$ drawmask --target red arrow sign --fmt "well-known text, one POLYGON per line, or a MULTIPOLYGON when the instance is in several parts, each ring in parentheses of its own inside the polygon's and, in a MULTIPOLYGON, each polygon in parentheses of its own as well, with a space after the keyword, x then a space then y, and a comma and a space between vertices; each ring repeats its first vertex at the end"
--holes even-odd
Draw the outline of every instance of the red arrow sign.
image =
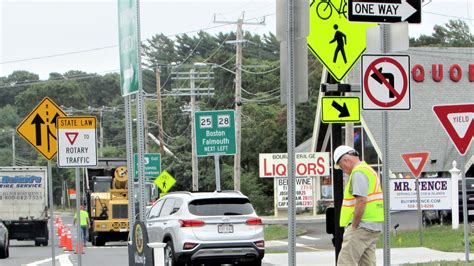
POLYGON ((474 123, 472 123, 474 116, 474 104, 458 104, 454 105, 445 105, 433 106, 433 110, 457 149, 460 155, 465 155, 470 145, 471 141, 474 136, 474 123))
POLYGON ((413 153, 401 154, 401 156, 410 170, 413 175, 417 178, 419 177, 429 157, 430 153, 428 152, 419 152, 417 153, 413 153))

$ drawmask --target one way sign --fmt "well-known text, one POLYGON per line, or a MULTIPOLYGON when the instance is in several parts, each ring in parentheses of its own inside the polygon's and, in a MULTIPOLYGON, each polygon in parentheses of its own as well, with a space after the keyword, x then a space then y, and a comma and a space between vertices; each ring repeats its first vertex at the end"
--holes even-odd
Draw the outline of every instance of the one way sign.
POLYGON ((410 23, 421 23, 421 0, 382 0, 378 1, 368 0, 349 0, 348 3, 348 21, 370 22, 385 23, 407 22, 410 23))

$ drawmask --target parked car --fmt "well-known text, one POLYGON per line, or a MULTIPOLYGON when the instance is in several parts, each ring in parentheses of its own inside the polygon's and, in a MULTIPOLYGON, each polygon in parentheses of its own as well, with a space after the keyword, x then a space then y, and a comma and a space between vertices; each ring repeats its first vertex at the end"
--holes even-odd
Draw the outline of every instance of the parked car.
POLYGON ((9 256, 9 238, 8 231, 5 225, 0 220, 0 259, 8 258, 9 256))
POLYGON ((261 220, 256 214, 248 198, 238 191, 223 191, 221 192, 172 192, 157 201, 150 210, 146 218, 146 225, 150 242, 157 242, 166 243, 165 252, 165 265, 183 265, 187 263, 241 263, 247 265, 261 265, 265 250, 264 233, 264 227, 261 220))

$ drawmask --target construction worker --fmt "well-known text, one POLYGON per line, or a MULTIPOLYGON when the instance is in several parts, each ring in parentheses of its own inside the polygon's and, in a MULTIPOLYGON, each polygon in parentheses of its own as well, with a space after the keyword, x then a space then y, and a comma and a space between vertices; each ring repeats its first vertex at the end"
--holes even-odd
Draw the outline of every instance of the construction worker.
POLYGON ((334 150, 334 168, 342 170, 345 174, 350 175, 344 190, 344 197, 341 209, 340 220, 340 227, 346 227, 343 237, 342 247, 338 257, 337 265, 376 265, 376 257, 375 255, 376 243, 383 228, 384 216, 383 194, 381 188, 380 180, 376 172, 365 161, 360 161, 358 153, 351 146, 341 145, 334 150))
MULTIPOLYGON (((86 246, 87 232, 88 228, 90 225, 89 215, 87 211, 86 212, 85 207, 86 206, 82 205, 79 207, 81 208, 80 213, 80 219, 81 233, 83 241, 84 246, 86 246)), ((74 221, 73 223, 74 225, 76 224, 77 212, 74 217, 74 221)))

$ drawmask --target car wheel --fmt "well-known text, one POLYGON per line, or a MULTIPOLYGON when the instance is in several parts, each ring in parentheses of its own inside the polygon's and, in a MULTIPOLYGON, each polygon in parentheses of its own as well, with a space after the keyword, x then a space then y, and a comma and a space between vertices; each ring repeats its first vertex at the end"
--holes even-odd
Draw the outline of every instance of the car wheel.
POLYGON ((173 243, 170 239, 169 241, 167 241, 164 251, 165 261, 165 266, 180 266, 185 264, 178 262, 176 257, 175 254, 173 243))

